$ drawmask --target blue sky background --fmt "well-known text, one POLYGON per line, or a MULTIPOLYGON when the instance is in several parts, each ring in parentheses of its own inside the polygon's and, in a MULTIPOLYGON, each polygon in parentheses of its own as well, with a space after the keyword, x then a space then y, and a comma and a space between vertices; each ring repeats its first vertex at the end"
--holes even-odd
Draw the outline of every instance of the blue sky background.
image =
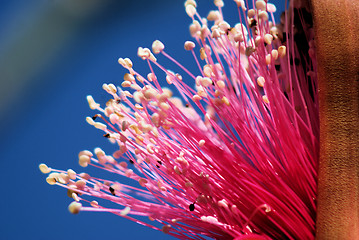
MULTIPOLYGON (((191 39, 188 29, 190 21, 184 11, 183 0, 170 1, 158 0, 119 1, 111 0, 0 0, 0 170, 1 193, 0 204, 0 239, 76 239, 174 239, 169 236, 157 231, 152 230, 111 214, 82 212, 77 215, 71 215, 66 208, 72 200, 66 196, 66 190, 46 184, 45 176, 38 169, 38 165, 43 162, 54 168, 65 169, 72 168, 77 172, 88 171, 94 175, 98 171, 89 168, 85 170, 78 165, 77 154, 84 149, 93 150, 97 145, 110 152, 115 150, 100 132, 86 123, 85 117, 95 114, 87 106, 86 95, 90 94, 101 102, 106 101, 109 97, 102 89, 102 83, 120 84, 125 71, 117 62, 118 57, 131 57, 138 72, 147 72, 147 65, 136 56, 138 46, 150 47, 153 40, 159 39, 166 45, 166 52, 173 56, 197 75, 193 60, 190 54, 183 49, 183 42, 191 39)), ((229 23, 236 23, 238 18, 233 1, 225 1, 224 15, 229 23)), ((212 1, 198 0, 199 11, 202 16, 206 16, 209 10, 214 9, 212 1)))

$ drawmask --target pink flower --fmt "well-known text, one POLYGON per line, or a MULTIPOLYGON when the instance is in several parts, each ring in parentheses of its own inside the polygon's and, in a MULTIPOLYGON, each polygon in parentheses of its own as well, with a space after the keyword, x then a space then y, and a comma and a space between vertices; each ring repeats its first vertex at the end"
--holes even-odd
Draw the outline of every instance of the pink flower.
POLYGON ((132 60, 120 58, 119 63, 128 70, 120 87, 105 83, 102 88, 113 97, 102 107, 90 96, 86 97, 91 108, 101 112, 86 119, 88 123, 103 131, 106 138, 120 148, 111 155, 96 147, 95 152, 83 151, 79 153, 79 164, 83 167, 92 166, 133 180, 132 186, 113 180, 101 179, 84 173, 78 174, 72 170, 64 171, 49 168, 44 164, 40 165, 41 172, 48 173, 47 182, 66 188, 75 201, 68 206, 72 214, 81 211, 110 212, 182 239, 203 239, 207 237, 218 239, 313 239, 315 231, 318 152, 318 110, 316 78, 316 65, 312 32, 303 24, 303 28, 290 28, 288 23, 297 19, 305 20, 302 14, 294 15, 277 27, 273 16, 275 6, 262 0, 256 1, 256 8, 248 10, 243 0, 236 0, 240 18, 238 25, 230 26, 222 17, 222 0, 214 0, 218 10, 209 12, 207 19, 203 18, 197 13, 195 0, 187 0, 185 4, 186 11, 193 21, 189 29, 196 42, 187 41, 183 47, 192 54, 201 74, 196 76, 165 52, 163 43, 155 40, 151 49, 139 47, 138 56, 147 62, 150 70, 147 76, 140 75, 133 67, 132 60), (157 61, 155 54, 162 54, 177 65, 179 73, 171 71, 157 61), (306 37, 309 44, 305 50, 296 45, 294 32, 306 37), (147 216, 151 221, 144 222, 136 219, 136 216, 147 216), (162 230, 152 225, 151 220, 162 224, 162 230), (179 91, 181 98, 174 97, 171 88, 179 91), (118 203, 118 208, 108 208, 108 202, 118 203), (159 79, 163 73, 168 84, 163 84, 159 79), (246 18, 241 17, 241 12, 246 14, 246 18))

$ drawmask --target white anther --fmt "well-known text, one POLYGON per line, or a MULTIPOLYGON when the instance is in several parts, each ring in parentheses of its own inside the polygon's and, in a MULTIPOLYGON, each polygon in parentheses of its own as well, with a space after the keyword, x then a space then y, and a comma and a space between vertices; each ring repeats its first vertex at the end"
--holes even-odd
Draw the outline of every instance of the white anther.
POLYGON ((222 101, 226 106, 230 106, 230 103, 227 97, 225 96, 223 96, 221 100, 222 100, 222 101))
POLYGON ((59 174, 57 173, 50 173, 48 177, 46 179, 47 183, 51 185, 52 185, 56 184, 59 174))
POLYGON ((278 51, 274 49, 271 51, 271 55, 273 59, 273 60, 277 60, 278 58, 278 51))
POLYGON ((153 88, 149 88, 145 90, 143 94, 145 98, 149 100, 155 98, 157 96, 158 92, 153 88))
POLYGON ((271 54, 268 54, 265 56, 266 64, 269 65, 271 64, 271 58, 272 58, 271 54))
POLYGON ((263 101, 268 104, 269 102, 269 100, 267 96, 265 95, 263 95, 262 98, 263 101))
POLYGON ((102 86, 103 90, 104 90, 108 92, 110 92, 110 88, 109 90, 108 84, 104 83, 102 86))
POLYGON ((122 65, 122 66, 126 68, 126 64, 123 58, 119 58, 118 61, 118 63, 122 65))
POLYGON ((82 207, 82 204, 78 202, 75 201, 73 202, 68 206, 68 211, 69 209, 70 213, 74 214, 78 214, 80 211, 82 207))
POLYGON ((115 85, 113 84, 109 84, 108 87, 110 92, 113 94, 117 93, 117 89, 115 85))
POLYGON ((263 87, 265 82, 265 81, 264 77, 261 76, 257 78, 257 84, 261 87, 263 87))
POLYGON ((235 3, 236 1, 237 6, 242 8, 244 12, 245 10, 246 12, 246 8, 244 0, 234 0, 235 3))
POLYGON ((157 60, 152 53, 148 48, 144 48, 146 49, 144 50, 149 52, 149 55, 148 59, 154 62, 158 61, 157 60))
POLYGON ((212 32, 211 37, 215 39, 219 38, 221 35, 220 31, 218 29, 214 29, 212 32))
POLYGON ((200 51, 200 56, 201 60, 203 60, 207 58, 207 56, 206 52, 204 48, 201 48, 200 51))
POLYGON ((278 54, 280 58, 283 58, 286 54, 286 47, 284 46, 280 46, 278 49, 278 54))
POLYGON ((81 201, 80 200, 77 194, 78 193, 72 192, 71 197, 77 202, 81 201))
POLYGON ((207 17, 207 20, 211 21, 215 21, 219 19, 220 19, 220 15, 219 11, 212 11, 214 10, 210 11, 207 17))
POLYGON ((155 74, 151 72, 151 73, 148 74, 147 77, 150 82, 158 80, 157 79, 157 78, 155 74))
POLYGON ((265 34, 264 37, 264 42, 268 44, 268 45, 272 44, 273 38, 274 37, 270 34, 265 34))
POLYGON ((256 8, 257 10, 266 11, 266 2, 262 0, 257 0, 256 3, 256 8))
POLYGON ((130 87, 131 86, 131 82, 129 81, 123 81, 121 84, 122 87, 130 87))
POLYGON ((225 87, 225 82, 221 80, 217 81, 216 83, 219 89, 224 89, 225 87))
POLYGON ((188 16, 192 18, 193 18, 197 11, 196 12, 196 7, 190 4, 186 6, 185 5, 185 10, 188 16))
POLYGON ((230 29, 230 25, 225 21, 221 21, 218 25, 221 30, 225 32, 229 29, 230 29))
POLYGON ((95 208, 99 208, 99 205, 97 201, 93 200, 94 201, 91 201, 90 205, 95 208))
POLYGON ((204 75, 207 77, 211 77, 213 73, 212 69, 209 65, 205 65, 203 68, 204 75))
POLYGON ((265 11, 261 11, 258 15, 259 19, 261 19, 263 21, 268 21, 268 13, 265 11))
POLYGON ((275 5, 271 3, 267 3, 267 11, 271 13, 277 12, 276 11, 276 6, 275 5))
POLYGON ((68 168, 67 173, 70 179, 74 180, 75 178, 76 180, 76 172, 71 169, 69 169, 68 168))
POLYGON ((224 4, 222 0, 214 0, 214 5, 221 8, 222 6, 223 8, 224 4))
POLYGON ((126 67, 131 68, 133 67, 133 63, 132 62, 129 58, 125 58, 124 60, 126 67))
POLYGON ((159 106, 162 110, 167 111, 170 107, 170 105, 168 103, 162 102, 159 104, 159 106))
POLYGON ((202 86, 207 87, 211 86, 213 82, 212 81, 210 78, 206 77, 203 78, 202 77, 200 82, 202 86))
POLYGON ((88 95, 86 98, 88 102, 90 109, 94 109, 93 110, 98 108, 100 105, 96 103, 91 95, 88 95))
POLYGON ((200 147, 203 147, 205 143, 205 139, 204 141, 203 139, 198 142, 198 143, 200 147))
POLYGON ((228 204, 226 200, 225 199, 221 199, 223 200, 218 201, 218 205, 219 207, 228 208, 228 204))
POLYGON ((194 37, 195 37, 199 34, 200 34, 201 27, 200 23, 196 20, 194 20, 192 24, 191 24, 189 28, 191 36, 194 37))
POLYGON ((39 165, 39 168, 42 173, 46 174, 51 172, 51 168, 50 168, 45 164, 43 163, 39 165))
POLYGON ((141 105, 136 103, 135 106, 135 108, 139 110, 143 110, 144 109, 142 105, 141 107, 141 105))
POLYGON ((107 128, 108 127, 104 124, 99 122, 95 122, 95 124, 93 126, 98 129, 102 130, 106 130, 107 128))
POLYGON ((135 78, 132 74, 126 73, 124 76, 124 80, 127 81, 131 82, 135 82, 135 78))
POLYGON ((141 103, 144 98, 144 96, 142 92, 138 91, 136 91, 135 93, 134 91, 133 97, 136 103, 141 103))
POLYGON ((103 156, 105 156, 105 152, 100 148, 95 148, 94 150, 94 154, 95 153, 97 158, 99 158, 103 156))
POLYGON ((191 41, 186 41, 184 45, 185 50, 189 51, 193 49, 194 47, 195 49, 195 43, 191 41))
POLYGON ((93 155, 90 151, 86 150, 82 150, 84 151, 80 151, 78 155, 79 158, 81 155, 86 155, 90 157, 90 159, 93 155))
POLYGON ((59 183, 64 184, 68 184, 70 179, 68 175, 64 173, 60 173, 58 176, 58 179, 57 179, 59 183))
POLYGON ((161 52, 164 48, 165 47, 163 43, 161 41, 157 40, 155 40, 152 45, 152 49, 153 53, 157 54, 161 52))
POLYGON ((69 183, 70 179, 70 177, 65 173, 59 173, 57 179, 58 182, 65 185, 69 183))
POLYGON ((249 9, 247 13, 248 17, 249 18, 253 18, 255 15, 256 14, 254 9, 249 9))
POLYGON ((133 65, 131 60, 128 58, 122 59, 124 58, 119 58, 118 61, 118 63, 122 65, 124 68, 128 68, 131 69, 133 65))
POLYGON ((143 59, 143 60, 149 58, 150 53, 147 51, 145 51, 145 49, 141 47, 139 47, 137 53, 137 55, 143 59))

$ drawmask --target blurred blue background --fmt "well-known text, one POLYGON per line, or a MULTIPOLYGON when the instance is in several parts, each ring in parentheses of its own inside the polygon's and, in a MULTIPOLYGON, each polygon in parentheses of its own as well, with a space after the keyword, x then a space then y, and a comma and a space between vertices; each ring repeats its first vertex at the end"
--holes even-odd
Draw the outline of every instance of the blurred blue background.
MULTIPOLYGON (((72 200, 66 196, 66 190, 48 185, 45 180, 46 176, 38 170, 38 165, 43 162, 52 167, 65 170, 71 168, 78 172, 85 171, 77 164, 77 155, 80 150, 87 149, 92 150, 99 145, 110 152, 115 150, 100 132, 87 124, 84 117, 95 114, 88 107, 85 96, 90 94, 103 103, 109 96, 102 89, 103 82, 120 84, 125 71, 117 62, 118 57, 131 57, 138 72, 147 72, 147 65, 136 56, 138 46, 150 47, 153 40, 159 39, 166 45, 166 52, 173 56, 197 75, 191 54, 183 50, 183 42, 191 39, 188 29, 190 21, 184 10, 183 1, 153 0, 122 1, 118 0, 18 0, 10 1, 1 0, 0 5, 0 151, 1 186, 0 211, 0 239, 108 239, 174 239, 160 232, 152 230, 111 214, 83 212, 77 215, 71 215, 66 208, 72 200)), ((224 11, 226 20, 232 24, 238 21, 234 1, 226 1, 224 11)), ((211 0, 197 1, 199 14, 205 16, 214 7, 211 0)))

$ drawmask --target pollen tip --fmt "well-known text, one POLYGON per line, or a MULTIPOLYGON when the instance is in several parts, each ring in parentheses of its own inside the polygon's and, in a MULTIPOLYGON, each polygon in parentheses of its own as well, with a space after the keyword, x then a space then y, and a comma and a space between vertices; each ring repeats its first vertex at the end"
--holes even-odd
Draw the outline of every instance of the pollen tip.
POLYGON ((160 41, 159 40, 155 40, 152 45, 152 49, 153 53, 158 54, 163 51, 164 47, 165 48, 164 44, 160 41))
POLYGON ((191 4, 189 4, 185 6, 185 10, 188 16, 192 18, 193 18, 197 11, 195 6, 191 4))
POLYGON ((191 41, 186 41, 184 44, 184 46, 185 50, 189 51, 195 48, 195 43, 191 41))
POLYGON ((44 174, 50 173, 51 172, 51 168, 49 168, 46 164, 42 163, 39 165, 39 167, 40 171, 44 174))
POLYGON ((78 214, 80 211, 82 207, 82 204, 78 202, 75 201, 73 202, 68 206, 68 211, 69 209, 70 213, 74 214, 78 214))

